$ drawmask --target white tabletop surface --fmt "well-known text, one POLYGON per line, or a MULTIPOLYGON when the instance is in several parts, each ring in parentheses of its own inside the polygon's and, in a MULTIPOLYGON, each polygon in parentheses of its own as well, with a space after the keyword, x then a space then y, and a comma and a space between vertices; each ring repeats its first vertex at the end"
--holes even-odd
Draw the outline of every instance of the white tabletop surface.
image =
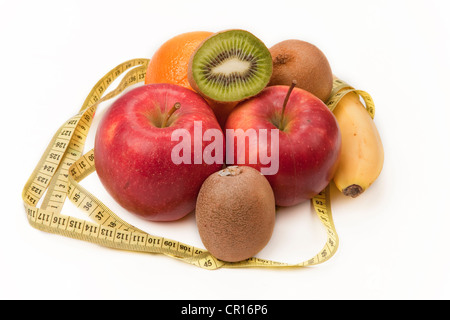
MULTIPOLYGON (((450 212, 447 200, 450 176, 450 102, 448 95, 450 84, 450 25, 446 16, 450 8, 448 1, 275 1, 235 1, 218 2, 206 1, 6 1, 0 0, 0 60, 2 64, 0 80, 2 115, 1 133, 2 141, 1 169, 2 225, 0 236, 0 298, 7 299, 369 299, 450 299, 450 270, 449 240, 450 212), (334 73, 354 86, 371 94, 376 106, 375 120, 384 144, 385 162, 382 174, 368 191, 356 199, 346 198, 333 189, 332 200, 333 217, 340 239, 339 249, 332 259, 315 267, 292 269, 223 269, 209 271, 163 256, 114 250, 36 230, 28 224, 21 197, 22 189, 52 136, 61 124, 77 112, 92 86, 108 71, 123 61, 134 58, 149 58, 164 41, 180 33, 199 30, 219 31, 230 28, 241 28, 252 32, 269 46, 286 39, 294 38, 308 41, 318 46, 328 58, 334 73)), ((293 263, 305 260, 319 251, 325 239, 324 230, 307 203, 279 214, 273 238, 260 257, 293 263)), ((109 198, 96 177, 92 176, 82 183, 126 220, 156 235, 161 235, 202 247, 192 215, 178 222, 167 224, 144 222, 116 206, 109 198)), ((81 213, 68 201, 62 213, 82 217, 81 213)), ((101 106, 91 131, 92 135, 103 110, 109 106, 106 102, 101 106)), ((86 150, 92 147, 92 136, 87 141, 86 150)))

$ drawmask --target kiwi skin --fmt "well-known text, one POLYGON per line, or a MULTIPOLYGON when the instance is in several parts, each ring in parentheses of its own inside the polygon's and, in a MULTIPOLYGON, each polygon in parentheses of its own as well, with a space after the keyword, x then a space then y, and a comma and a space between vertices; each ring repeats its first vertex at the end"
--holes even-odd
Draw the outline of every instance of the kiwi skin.
POLYGON ((266 178, 256 169, 245 166, 232 166, 213 174, 206 179, 201 188, 197 200, 196 211, 195 211, 197 226, 201 239, 205 247, 212 255, 221 260, 229 262, 237 262, 253 257, 266 246, 272 235, 275 223, 275 200, 272 188, 266 178))
POLYGON ((268 86, 281 85, 291 85, 293 80, 297 80, 297 87, 301 88, 313 94, 326 103, 330 95, 333 85, 333 77, 330 65, 324 53, 316 46, 308 42, 295 39, 289 39, 276 44, 269 49, 272 56, 273 64, 273 71, 268 86))

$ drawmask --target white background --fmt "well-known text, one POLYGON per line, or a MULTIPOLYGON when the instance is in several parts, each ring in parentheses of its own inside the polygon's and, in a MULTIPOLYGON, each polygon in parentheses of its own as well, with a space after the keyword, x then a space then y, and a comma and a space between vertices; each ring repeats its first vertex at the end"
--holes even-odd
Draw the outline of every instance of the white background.
MULTIPOLYGON (((216 1, 2 1, 0 5, 0 80, 2 121, 0 127, 2 140, 1 175, 0 298, 5 299, 450 299, 449 215, 450 109, 450 25, 446 19, 450 9, 448 1, 244 1, 240 0, 216 1), (60 125, 77 112, 92 86, 108 71, 123 61, 133 58, 149 58, 164 41, 180 33, 199 30, 219 31, 231 28, 248 29, 269 46, 286 39, 295 38, 313 42, 327 55, 334 73, 354 86, 371 93, 376 105, 375 121, 381 134, 385 150, 385 165, 381 176, 367 192, 355 199, 345 198, 332 189, 333 214, 341 245, 336 255, 326 263, 308 268, 286 269, 223 269, 208 271, 164 256, 120 251, 39 231, 28 225, 21 197, 22 189, 48 143, 60 125)), ((317 253, 325 242, 324 230, 307 203, 279 214, 273 238, 259 256, 280 261, 300 262, 317 253)), ((144 223, 112 204, 94 176, 82 183, 126 220, 149 232, 202 247, 196 229, 193 215, 173 224, 144 223)), ((75 216, 81 213, 68 201, 62 213, 75 216)), ((85 150, 93 147, 91 136, 85 150)), ((99 110, 107 108, 107 102, 99 110)))

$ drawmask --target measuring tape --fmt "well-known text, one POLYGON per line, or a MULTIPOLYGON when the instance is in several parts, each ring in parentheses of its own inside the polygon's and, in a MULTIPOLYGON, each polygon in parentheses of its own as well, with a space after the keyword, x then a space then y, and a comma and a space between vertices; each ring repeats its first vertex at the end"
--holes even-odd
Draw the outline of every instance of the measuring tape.
POLYGON ((333 111, 341 99, 348 93, 353 92, 357 94, 362 97, 365 103, 366 110, 367 110, 373 120, 375 113, 375 106, 373 100, 370 95, 366 91, 358 90, 352 87, 348 84, 342 80, 338 79, 333 79, 333 88, 329 99, 326 104, 329 109, 333 111))
MULTIPOLYGON (((131 251, 161 254, 207 269, 247 267, 302 267, 315 265, 325 262, 335 254, 339 244, 339 240, 332 217, 329 185, 320 193, 311 199, 312 205, 327 233, 326 243, 319 253, 307 260, 296 264, 283 263, 254 257, 238 262, 224 262, 214 257, 207 250, 164 237, 152 235, 129 224, 123 220, 80 184, 83 179, 95 172, 94 149, 83 154, 84 146, 97 106, 101 103, 118 95, 130 86, 144 81, 149 59, 133 59, 118 65, 97 82, 88 95, 78 113, 63 124, 56 132, 23 189, 22 196, 29 223, 32 227, 47 232, 94 243, 106 247, 131 251), (89 217, 91 221, 68 216, 60 213, 67 198, 89 217), (111 83, 128 70, 116 89, 105 95, 105 93, 111 83)), ((332 96, 327 105, 332 110, 346 93, 353 92, 370 97, 367 93, 354 89, 340 80, 335 80, 332 96)), ((373 101, 370 107, 373 113, 373 101)))

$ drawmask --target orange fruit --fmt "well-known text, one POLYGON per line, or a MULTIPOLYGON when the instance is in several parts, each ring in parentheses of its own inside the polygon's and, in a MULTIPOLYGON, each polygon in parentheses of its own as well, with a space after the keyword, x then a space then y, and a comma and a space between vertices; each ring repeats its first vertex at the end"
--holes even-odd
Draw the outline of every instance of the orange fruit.
POLYGON ((144 82, 145 84, 156 83, 168 83, 180 85, 193 90, 189 84, 187 74, 189 61, 192 54, 201 42, 214 33, 210 32, 204 31, 195 31, 181 34, 174 37, 165 42, 154 54, 148 66, 144 82))

